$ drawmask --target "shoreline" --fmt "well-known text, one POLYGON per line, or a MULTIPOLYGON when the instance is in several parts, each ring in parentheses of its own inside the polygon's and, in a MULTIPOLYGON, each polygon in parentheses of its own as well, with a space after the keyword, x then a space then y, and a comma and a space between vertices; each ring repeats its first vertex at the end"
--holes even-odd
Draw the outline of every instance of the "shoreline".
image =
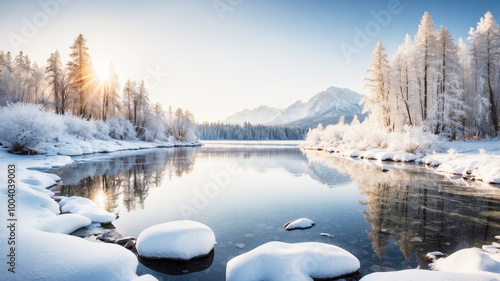
MULTIPOLYGON (((305 144, 299 148, 306 150, 314 150, 349 158, 357 158, 382 162, 384 161, 391 162, 414 163, 433 167, 437 173, 445 173, 457 176, 461 176, 465 180, 480 181, 495 186, 500 185, 500 141, 477 141, 471 142, 458 141, 454 142, 447 142, 439 144, 444 152, 439 152, 427 153, 423 156, 419 156, 415 154, 401 151, 391 151, 387 149, 372 149, 366 150, 344 149, 325 143, 305 144)), ((381 169, 385 171, 384 163, 380 163, 381 169)))

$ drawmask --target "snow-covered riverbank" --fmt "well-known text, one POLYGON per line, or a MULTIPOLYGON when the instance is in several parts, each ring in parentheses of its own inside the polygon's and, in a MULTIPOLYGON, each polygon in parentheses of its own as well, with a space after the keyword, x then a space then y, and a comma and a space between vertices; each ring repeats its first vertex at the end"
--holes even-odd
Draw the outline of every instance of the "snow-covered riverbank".
POLYGON ((66 165, 73 162, 71 156, 101 152, 111 152, 162 147, 196 146, 201 144, 197 142, 188 143, 174 142, 154 143, 138 141, 101 140, 94 139, 83 140, 70 136, 66 136, 58 141, 43 143, 43 149, 48 153, 41 155, 19 155, 7 153, 7 148, 0 148, 0 158, 3 166, 0 181, 6 183, 11 179, 11 185, 0 185, 0 201, 5 208, 1 213, 0 219, 11 228, 2 227, 0 240, 10 247, 8 255, 0 256, 0 262, 9 267, 10 271, 2 270, 0 274, 0 280, 157 280, 149 275, 139 277, 135 274, 138 263, 136 256, 130 251, 118 245, 95 243, 66 234, 90 223, 94 219, 85 212, 81 214, 62 214, 59 205, 53 198, 55 194, 47 189, 61 179, 56 175, 38 171, 66 165))
POLYGON ((347 149, 343 146, 333 144, 326 142, 307 142, 302 147, 303 149, 320 150, 330 153, 334 153, 348 157, 356 157, 373 160, 382 161, 414 162, 421 163, 435 167, 437 172, 450 173, 448 174, 459 175, 465 178, 476 180, 480 180, 487 183, 500 183, 500 141, 455 141, 441 143, 437 145, 432 153, 425 153, 419 155, 402 151, 395 151, 388 149, 369 149, 365 150, 347 149))

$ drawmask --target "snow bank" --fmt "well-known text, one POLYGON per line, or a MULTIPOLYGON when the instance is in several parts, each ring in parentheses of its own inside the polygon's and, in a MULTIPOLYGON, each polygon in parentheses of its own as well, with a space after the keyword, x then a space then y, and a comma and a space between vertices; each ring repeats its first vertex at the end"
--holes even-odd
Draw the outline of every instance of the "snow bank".
MULTIPOLYGON (((0 272, 0 280, 85 280, 106 281, 111 280, 130 281, 138 278, 135 272, 138 264, 136 256, 121 246, 108 244, 90 242, 80 238, 59 233, 69 233, 83 226, 90 224, 90 219, 76 214, 68 214, 60 215, 59 205, 51 197, 53 193, 45 189, 55 183, 57 176, 27 169, 36 166, 62 165, 72 161, 68 157, 24 156, 7 154, 5 150, 0 150, 0 156, 5 170, 7 163, 16 163, 18 180, 16 188, 16 209, 15 216, 18 220, 16 226, 16 241, 15 250, 16 255, 15 274, 9 272, 5 269, 0 272)), ((0 185, 0 202, 7 202, 7 185, 0 185)), ((9 266, 8 261, 9 257, 5 254, 0 256, 0 263, 9 266)), ((8 237, 7 228, 0 228, 0 237, 8 237)), ((0 173, 0 182, 7 182, 7 173, 0 173)), ((7 221, 7 212, 0 212, 0 220, 7 221)), ((141 280, 157 280, 151 276, 144 276, 141 280)))
POLYGON ((215 242, 215 236, 212 230, 207 226, 198 222, 186 220, 169 222, 153 226, 141 232, 137 239, 136 247, 139 255, 148 258, 163 258, 187 260, 197 257, 204 256, 210 253, 214 246, 215 242))
POLYGON ((315 224, 312 220, 305 218, 302 218, 286 223, 284 226, 286 230, 303 229, 311 228, 311 227, 315 225, 315 224))
POLYGON ((360 263, 358 259, 348 252, 336 246, 315 242, 310 242, 291 244, 280 242, 270 242, 256 248, 253 250, 230 260, 227 265, 226 276, 226 281, 255 281, 266 280, 270 281, 287 280, 313 280, 310 278, 332 278, 356 272, 360 267, 360 263))
POLYGON ((59 215, 45 220, 33 226, 34 229, 36 229, 48 232, 67 234, 71 233, 83 227, 90 225, 93 222, 88 218, 78 214, 62 214, 64 215, 59 215))
MULTIPOLYGON (((474 248, 460 250, 454 253, 447 258, 439 259, 432 264, 432 266, 435 270, 447 272, 466 273, 491 272, 500 274, 500 254, 490 254, 479 249, 474 248)), ((498 275, 499 279, 500 275, 498 275)))
MULTIPOLYGON (((375 281, 382 280, 386 281, 399 280, 424 280, 439 281, 444 280, 455 281, 470 280, 481 281, 500 280, 500 254, 495 251, 492 253, 486 252, 476 248, 470 248, 457 251, 448 257, 435 260, 430 266, 434 271, 417 269, 409 270, 405 270, 394 272, 372 273, 362 278, 361 281, 375 281)), ((440 252, 432 252, 427 255, 433 259, 437 256, 443 254, 440 252)))
POLYGON ((101 208, 90 199, 76 196, 62 198, 59 204, 62 212, 67 213, 78 214, 85 217, 89 219, 93 222, 104 223, 109 223, 116 219, 116 215, 112 213, 106 211, 101 208))
POLYGON ((496 274, 468 273, 455 273, 434 271, 417 269, 412 269, 410 270, 405 270, 390 272, 383 272, 373 273, 365 276, 359 281, 402 281, 400 280, 409 281, 473 281, 496 281, 500 280, 500 276, 496 274))
POLYGON ((23 229, 18 232, 20 242, 16 248, 19 261, 15 275, 9 276, 4 275, 5 269, 0 275, 0 279, 5 280, 69 280, 118 281, 127 280, 132 280, 138 277, 135 273, 138 262, 134 254, 120 246, 112 244, 96 243, 87 241, 77 237, 66 235, 28 229, 23 229), (14 277, 14 279, 8 279, 14 277))

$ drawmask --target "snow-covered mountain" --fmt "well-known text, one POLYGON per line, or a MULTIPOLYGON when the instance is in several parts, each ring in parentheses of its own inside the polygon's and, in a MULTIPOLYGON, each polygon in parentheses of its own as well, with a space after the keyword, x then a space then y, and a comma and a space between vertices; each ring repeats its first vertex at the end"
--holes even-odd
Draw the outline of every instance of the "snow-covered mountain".
POLYGON ((330 87, 326 90, 315 95, 306 103, 301 101, 297 101, 283 110, 266 106, 259 106, 258 108, 251 110, 246 109, 231 116, 225 119, 223 123, 240 123, 249 122, 253 124, 280 125, 308 127, 315 127, 320 123, 325 125, 337 123, 341 116, 345 116, 346 123, 351 122, 354 116, 357 114, 361 121, 366 116, 361 114, 363 108, 358 104, 364 95, 345 88, 330 87))
POLYGON ((233 124, 243 124, 244 122, 248 122, 252 124, 264 124, 268 122, 283 111, 280 109, 270 107, 268 106, 262 105, 252 110, 246 109, 240 112, 234 114, 226 118, 222 123, 233 124))

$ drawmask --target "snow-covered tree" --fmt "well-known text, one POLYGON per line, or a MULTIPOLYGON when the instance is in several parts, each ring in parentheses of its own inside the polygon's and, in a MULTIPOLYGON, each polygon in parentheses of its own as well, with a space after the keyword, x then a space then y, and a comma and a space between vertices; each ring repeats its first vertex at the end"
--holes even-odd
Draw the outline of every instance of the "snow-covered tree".
POLYGON ((500 92, 498 79, 500 71, 499 67, 500 51, 500 28, 489 11, 478 22, 477 27, 469 32, 469 40, 471 51, 471 56, 473 64, 475 77, 476 91, 474 107, 474 118, 479 134, 483 136, 487 134, 497 135, 499 130, 499 120, 500 92))
POLYGON ((82 116, 87 116, 88 112, 89 96, 91 93, 89 86, 92 79, 92 74, 91 59, 88 53, 88 48, 86 45, 86 40, 81 33, 75 40, 74 44, 70 47, 72 51, 70 55, 72 61, 68 62, 69 76, 72 82, 74 89, 78 96, 78 103, 75 114, 82 116))
POLYGON ((366 86, 369 90, 369 95, 361 101, 364 105, 363 113, 370 111, 371 113, 371 118, 372 122, 375 122, 375 126, 388 128, 392 125, 390 115, 389 78, 390 68, 387 55, 381 42, 379 40, 371 56, 370 66, 368 70, 367 69, 368 76, 365 80, 366 82, 366 86))
POLYGON ((437 33, 431 16, 426 11, 422 18, 415 37, 416 49, 417 76, 420 88, 421 116, 423 121, 426 121, 428 115, 431 101, 433 94, 435 78, 436 69, 435 62, 437 37, 437 33))
POLYGON ((463 129, 463 121, 465 117, 465 106, 463 98, 464 91, 461 76, 462 70, 457 53, 457 47, 454 43, 450 33, 446 27, 441 27, 438 36, 436 54, 437 64, 439 72, 437 76, 437 86, 435 100, 433 104, 433 110, 431 111, 430 122, 432 131, 436 134, 443 134, 450 138, 454 138, 458 134, 461 136, 463 129))
POLYGON ((117 116, 120 109, 120 97, 118 93, 120 86, 118 76, 116 72, 116 68, 114 64, 110 63, 108 67, 109 75, 108 79, 105 81, 101 81, 103 90, 102 99, 102 119, 105 120, 109 117, 117 116))

